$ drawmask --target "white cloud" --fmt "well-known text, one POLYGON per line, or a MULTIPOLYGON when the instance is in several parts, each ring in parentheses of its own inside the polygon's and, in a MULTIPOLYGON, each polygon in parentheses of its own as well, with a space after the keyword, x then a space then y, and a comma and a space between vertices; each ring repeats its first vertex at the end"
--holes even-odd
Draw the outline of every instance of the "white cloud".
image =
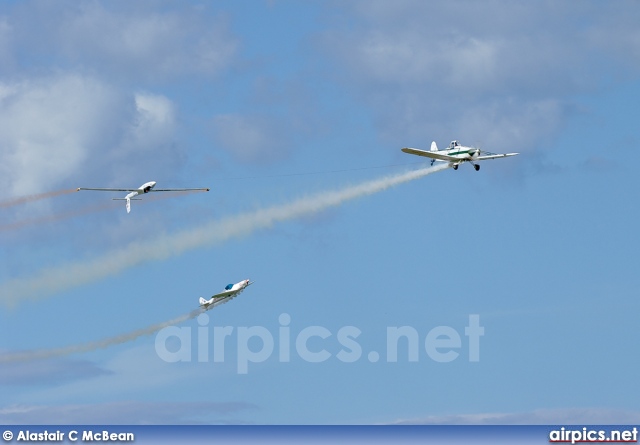
POLYGON ((618 409, 596 408, 567 408, 565 409, 543 409, 519 413, 488 413, 453 415, 431 416, 409 419, 400 419, 389 423, 401 425, 419 424, 424 425, 547 425, 573 425, 596 424, 602 425, 613 424, 635 424, 640 423, 640 412, 618 409))
POLYGON ((124 401, 92 404, 41 405, 13 405, 0 408, 0 423, 7 425, 28 424, 35 425, 78 424, 82 425, 91 424, 127 425, 134 424, 240 424, 248 422, 230 416, 256 408, 255 405, 242 402, 155 402, 124 401))
POLYGON ((58 2, 54 3, 30 2, 19 5, 12 17, 16 27, 14 51, 27 49, 30 54, 42 53, 46 61, 62 64, 68 64, 115 78, 141 81, 166 81, 184 75, 197 75, 212 76, 229 65, 236 51, 238 44, 228 31, 224 18, 209 11, 207 7, 176 3, 160 9, 156 2, 93 2, 58 2))
POLYGON ((134 124, 131 131, 132 141, 135 146, 141 149, 148 150, 161 144, 168 139, 172 137, 175 130, 176 122, 174 107, 171 101, 164 96, 158 95, 138 93, 134 96, 137 114, 136 122, 134 124))
POLYGON ((457 134, 472 144, 478 144, 490 151, 507 152, 530 150, 536 146, 532 143, 539 142, 544 138, 538 133, 541 129, 545 129, 547 133, 559 130, 567 112, 563 103, 553 99, 530 101, 523 103, 516 103, 509 99, 502 101, 496 101, 487 106, 478 104, 460 113, 457 118, 460 130, 457 134), (478 134, 483 138, 477 141, 478 134))
POLYGON ((433 83, 454 88, 462 88, 465 93, 494 92, 505 87, 534 88, 538 84, 541 72, 547 76, 563 75, 565 82, 571 83, 577 77, 568 64, 581 55, 576 53, 575 46, 585 34, 583 30, 574 25, 553 27, 573 12, 567 8, 551 6, 547 3, 532 5, 498 1, 480 4, 463 1, 434 4, 417 1, 406 1, 396 5, 374 2, 358 2, 354 10, 356 27, 326 35, 332 50, 361 80, 387 82, 433 83), (550 18, 547 10, 552 8, 556 14, 550 18))
POLYGON ((124 131, 128 112, 127 98, 107 85, 91 78, 75 75, 58 75, 49 78, 25 81, 13 84, 2 84, 0 102, 0 163, 2 171, 0 186, 13 196, 49 191, 78 172, 94 150, 105 150, 124 131))
POLYGON ((171 174, 184 156, 175 143, 176 119, 173 103, 163 96, 146 93, 128 94, 94 78, 75 74, 59 74, 50 77, 0 84, 0 186, 10 196, 20 196, 54 190, 61 187, 96 186, 101 185, 84 185, 79 182, 90 180, 97 183, 124 181, 142 181, 141 175, 171 174))
POLYGON ((0 369, 0 385, 48 386, 54 385, 69 381, 95 377, 110 373, 90 361, 64 358, 53 358, 39 361, 37 367, 32 363, 23 362, 11 363, 5 363, 0 369))
POLYGON ((122 135, 122 141, 110 151, 109 161, 113 163, 113 183, 128 183, 132 181, 141 182, 151 180, 159 175, 163 176, 180 164, 184 156, 182 150, 176 145, 175 136, 177 129, 177 118, 174 105, 169 99, 164 96, 147 93, 137 93, 131 98, 135 107, 135 112, 125 131, 122 135))
POLYGON ((416 83, 435 82, 466 90, 490 83, 500 71, 499 56, 500 44, 494 41, 473 37, 461 37, 448 40, 443 39, 434 41, 428 34, 424 35, 418 30, 406 30, 399 34, 387 34, 373 29, 370 35, 355 43, 355 48, 348 48, 344 56, 353 65, 364 71, 373 79, 380 82, 403 82, 416 83))
POLYGON ((529 3, 496 0, 481 3, 463 0, 439 3, 408 0, 393 2, 372 0, 340 4, 337 25, 333 30, 325 32, 320 40, 323 49, 338 66, 332 75, 343 80, 346 89, 371 109, 379 132, 385 142, 400 141, 404 144, 427 144, 434 139, 445 142, 456 138, 471 144, 483 140, 486 150, 499 151, 508 143, 517 145, 518 151, 539 150, 559 131, 572 111, 576 95, 594 92, 605 78, 622 78, 616 71, 621 68, 628 79, 630 72, 640 72, 640 63, 629 61, 637 50, 640 35, 631 23, 640 15, 638 8, 612 7, 595 2, 583 2, 578 6, 548 1, 529 3), (611 32, 618 17, 623 24, 621 32, 611 32))
POLYGON ((107 400, 112 401, 144 394, 149 390, 156 390, 165 386, 174 385, 202 378, 211 370, 204 367, 190 367, 186 364, 167 363, 161 360, 156 353, 153 344, 146 343, 130 347, 120 351, 101 366, 102 373, 97 374, 90 378, 71 380, 60 385, 46 388, 41 388, 36 392, 26 393, 21 396, 21 401, 36 403, 59 403, 67 401, 99 400, 103 401, 107 400))

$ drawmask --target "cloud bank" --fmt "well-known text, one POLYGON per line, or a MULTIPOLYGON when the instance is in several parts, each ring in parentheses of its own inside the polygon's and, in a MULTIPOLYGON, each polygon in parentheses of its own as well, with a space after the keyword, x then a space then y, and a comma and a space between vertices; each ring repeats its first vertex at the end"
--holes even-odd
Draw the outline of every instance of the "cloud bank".
POLYGON ((117 425, 140 424, 240 424, 248 422, 229 416, 255 409, 255 405, 244 402, 155 402, 123 401, 97 404, 37 405, 14 405, 0 408, 0 423, 7 425, 45 425, 74 424, 85 425, 106 424, 117 425))
POLYGON ((172 143, 176 129, 176 118, 173 105, 170 100, 161 95, 146 93, 126 93, 94 77, 63 73, 55 75, 17 82, 0 82, 0 186, 8 196, 20 196, 36 194, 67 186, 72 179, 76 188, 76 181, 92 179, 130 180, 134 172, 156 172, 170 169, 167 160, 176 160, 177 152, 172 143))
POLYGON ((619 2, 614 7, 596 2, 583 2, 579 5, 552 2, 520 3, 498 0, 480 3, 464 0, 436 3, 411 0, 392 2, 374 0, 351 2, 337 6, 335 26, 322 33, 318 46, 337 67, 331 75, 361 102, 372 110, 378 132, 385 141, 406 140, 407 145, 455 139, 482 144, 489 151, 545 151, 544 144, 558 134, 576 110, 577 96, 597 91, 607 84, 633 79, 640 71, 637 55, 640 35, 637 27, 629 24, 640 19, 640 13, 633 2, 619 2))
POLYGON ((419 418, 397 420, 390 423, 396 425, 586 425, 607 425, 624 424, 628 425, 640 423, 640 412, 635 411, 600 408, 567 408, 563 409, 541 409, 528 412, 514 413, 488 413, 418 417, 419 418))

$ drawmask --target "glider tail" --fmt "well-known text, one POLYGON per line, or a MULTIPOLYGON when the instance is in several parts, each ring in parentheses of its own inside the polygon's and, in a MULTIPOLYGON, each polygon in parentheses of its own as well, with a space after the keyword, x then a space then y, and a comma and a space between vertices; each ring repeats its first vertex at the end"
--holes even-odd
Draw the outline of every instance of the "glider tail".
POLYGON ((127 213, 130 213, 131 205, 130 201, 135 200, 142 200, 138 198, 133 198, 126 196, 128 197, 122 198, 112 198, 112 200, 122 200, 126 201, 126 207, 127 213))

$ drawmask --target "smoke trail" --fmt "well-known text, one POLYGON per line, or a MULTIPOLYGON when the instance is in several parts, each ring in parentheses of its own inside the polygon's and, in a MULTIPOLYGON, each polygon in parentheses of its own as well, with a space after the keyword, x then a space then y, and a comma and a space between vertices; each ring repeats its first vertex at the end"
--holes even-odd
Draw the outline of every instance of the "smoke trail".
POLYGON ((0 354, 0 363, 8 363, 22 361, 42 359, 65 356, 71 354, 87 352, 105 348, 137 339, 139 337, 153 334, 166 327, 175 325, 194 318, 206 310, 199 308, 186 314, 168 321, 156 324, 124 334, 97 341, 76 345, 59 348, 46 349, 23 351, 11 353, 0 354))
POLYGON ((231 238, 246 235, 256 230, 270 227, 276 223, 318 212, 356 198, 380 192, 390 187, 420 178, 448 168, 448 163, 366 182, 340 190, 320 193, 314 196, 299 199, 288 204, 279 205, 207 223, 198 227, 145 242, 134 242, 124 248, 110 252, 92 260, 83 261, 45 269, 35 276, 13 279, 0 285, 0 300, 9 305, 15 304, 24 299, 39 300, 49 295, 99 280, 145 262, 166 259, 199 247, 215 245, 231 238))
POLYGON ((59 196, 76 192, 76 189, 70 189, 66 190, 61 190, 38 194, 24 196, 5 201, 0 202, 0 208, 10 207, 26 203, 59 196))
POLYGON ((0 232, 21 229, 28 226, 37 225, 48 224, 101 211, 118 207, 121 206, 115 202, 106 202, 96 205, 87 206, 73 211, 68 211, 45 216, 38 218, 26 219, 7 224, 0 225, 0 232))
MULTIPOLYGON (((48 224, 89 214, 116 208, 125 207, 117 201, 110 201, 102 200, 102 202, 96 205, 92 205, 81 208, 74 211, 67 211, 46 216, 39 218, 27 219, 8 224, 0 225, 0 232, 19 229, 29 226, 34 225, 48 224)), ((155 194, 154 196, 146 197, 140 201, 136 201, 136 206, 151 202, 182 196, 194 193, 202 193, 202 191, 184 191, 180 192, 155 194)))

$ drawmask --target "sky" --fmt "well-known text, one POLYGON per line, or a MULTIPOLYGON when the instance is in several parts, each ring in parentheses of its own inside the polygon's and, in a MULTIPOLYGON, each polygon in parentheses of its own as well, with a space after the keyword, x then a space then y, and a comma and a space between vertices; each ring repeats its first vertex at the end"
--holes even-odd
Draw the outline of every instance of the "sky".
POLYGON ((637 115, 640 92, 640 3, 633 1, 534 2, 312 1, 3 2, 0 11, 0 423, 173 424, 640 423, 638 369, 638 250, 635 163, 631 155, 640 143, 637 115), (453 139, 494 153, 519 152, 518 157, 484 162, 478 173, 469 165, 431 170, 423 159, 400 152, 401 147, 445 147, 453 139), (159 188, 209 187, 209 193, 146 196, 127 213, 118 193, 73 191, 78 187, 135 187, 153 179, 159 188), (236 299, 198 316, 198 301, 248 277, 256 282, 236 299), (400 331, 395 357, 388 351, 400 331))

